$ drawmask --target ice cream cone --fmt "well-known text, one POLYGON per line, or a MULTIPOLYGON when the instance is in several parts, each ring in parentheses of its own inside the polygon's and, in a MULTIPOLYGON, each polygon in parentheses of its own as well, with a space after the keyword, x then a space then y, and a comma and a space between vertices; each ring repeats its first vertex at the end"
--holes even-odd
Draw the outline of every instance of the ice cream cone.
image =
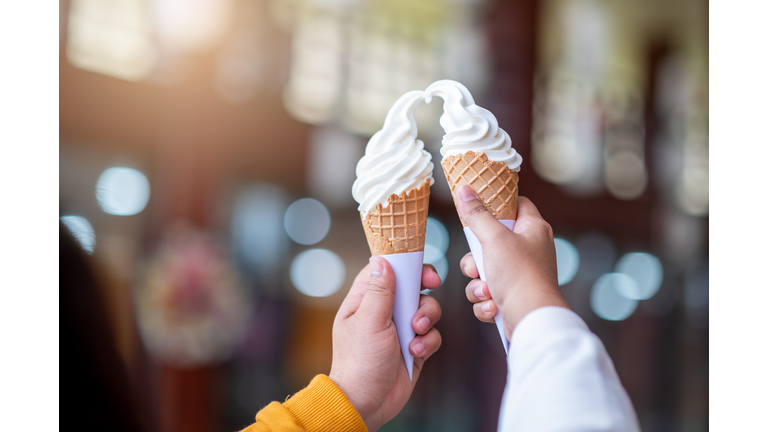
POLYGON ((430 181, 424 181, 419 188, 413 188, 398 195, 392 194, 388 199, 388 204, 385 208, 380 204, 366 214, 361 216, 362 222, 372 255, 382 255, 424 251, 430 189, 430 181))
MULTIPOLYGON (((470 185, 495 218, 512 231, 517 215, 518 182, 519 178, 518 173, 510 170, 506 164, 502 162, 489 161, 485 154, 469 151, 460 155, 446 156, 441 163, 454 200, 456 204, 456 194, 459 188, 464 185, 470 185)), ((477 238, 460 216, 469 245, 477 266, 481 280, 486 281, 484 268, 482 248, 477 238)), ((504 329, 504 323, 501 314, 497 313, 495 320, 504 348, 507 353, 509 345, 504 329)))
MULTIPOLYGON (((460 155, 444 157, 441 163, 453 197, 456 203, 456 194, 459 188, 466 184, 470 185, 485 205, 498 220, 515 220, 517 213, 518 181, 518 173, 510 170, 506 164, 502 162, 489 161, 485 154, 469 151, 460 155)), ((468 227, 462 218, 462 226, 468 227)))
POLYGON ((362 222, 372 255, 384 257, 390 264, 395 274, 396 280, 395 302, 393 308, 393 317, 404 361, 410 378, 412 378, 414 360, 409 348, 410 342, 416 337, 410 323, 418 308, 421 285, 421 278, 425 240, 430 189, 431 181, 427 180, 418 188, 413 188, 398 195, 392 194, 388 199, 388 205, 385 207, 379 204, 372 210, 361 216, 362 222))

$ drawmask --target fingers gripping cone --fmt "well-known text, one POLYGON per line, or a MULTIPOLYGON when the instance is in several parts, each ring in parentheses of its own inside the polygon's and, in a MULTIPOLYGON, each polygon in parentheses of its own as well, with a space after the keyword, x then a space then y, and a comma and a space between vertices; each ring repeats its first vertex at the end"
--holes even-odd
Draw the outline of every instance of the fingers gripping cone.
MULTIPOLYGON (((486 277, 484 267, 482 247, 479 241, 470 228, 467 226, 463 229, 478 270, 479 275, 481 280, 486 281, 486 277)), ((498 310, 494 318, 494 319, 504 347, 506 355, 508 354, 509 348, 509 342, 506 337, 503 317, 498 310)), ((515 220, 498 220, 511 230, 514 228, 515 220)))
MULTIPOLYGON (((455 203, 458 189, 465 184, 470 186, 497 220, 512 230, 517 216, 518 173, 511 171, 505 163, 489 161, 485 154, 469 151, 463 154, 454 156, 448 156, 443 159, 442 164, 455 203)), ((482 249, 479 241, 472 231, 462 219, 465 235, 476 263, 481 280, 486 281, 482 249)), ((506 352, 508 355, 509 344, 504 329, 504 323, 501 314, 497 311, 495 321, 506 352)))
POLYGON ((380 204, 361 218, 372 255, 384 257, 393 268, 396 278, 395 302, 393 308, 393 320, 395 324, 401 349, 407 370, 412 380, 413 358, 408 347, 415 336, 411 322, 418 308, 420 292, 430 187, 430 182, 426 181, 418 188, 413 188, 399 195, 392 194, 388 199, 388 205, 385 207, 380 204))

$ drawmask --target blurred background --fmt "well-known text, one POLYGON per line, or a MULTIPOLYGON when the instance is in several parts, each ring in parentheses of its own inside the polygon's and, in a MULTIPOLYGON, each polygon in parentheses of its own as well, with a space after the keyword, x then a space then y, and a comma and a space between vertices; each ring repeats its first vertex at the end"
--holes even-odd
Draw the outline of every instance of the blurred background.
MULTIPOLYGON (((114 346, 127 367, 147 425, 154 431, 231 431, 250 425, 259 409, 304 387, 316 373, 329 373, 334 314, 352 281, 370 255, 351 190, 355 168, 369 137, 381 127, 389 107, 402 94, 447 77, 465 83, 479 104, 493 112, 523 158, 519 193, 532 199, 555 230, 560 287, 573 308, 603 341, 634 404, 644 431, 708 431, 709 218, 708 159, 708 2, 697 0, 545 0, 60 0, 59 187, 60 217, 90 256, 100 281, 114 346)), ((495 431, 505 377, 505 356, 495 327, 475 320, 458 264, 468 248, 442 172, 436 162, 425 257, 443 277, 443 287, 431 293, 442 304, 442 349, 430 359, 409 404, 383 431, 495 431)), ((421 105, 416 112, 421 139, 439 163, 441 104, 421 105)))

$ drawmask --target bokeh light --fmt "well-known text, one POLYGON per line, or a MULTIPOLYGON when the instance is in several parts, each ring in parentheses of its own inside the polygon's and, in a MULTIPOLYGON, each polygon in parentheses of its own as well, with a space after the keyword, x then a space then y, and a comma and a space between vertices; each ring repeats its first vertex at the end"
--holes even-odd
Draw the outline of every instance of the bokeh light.
POLYGON ((324 239, 330 228, 331 221, 329 212, 323 204, 316 200, 311 198, 303 198, 292 203, 285 212, 284 221, 284 227, 289 237, 294 241, 300 244, 307 245, 315 244, 324 239))
POLYGON ((625 200, 631 200, 640 196, 645 190, 647 185, 648 177, 647 171, 643 159, 634 152, 625 150, 610 156, 606 161, 605 169, 606 185, 609 191, 614 197, 625 200))
POLYGON ((579 254, 576 248, 569 242, 560 238, 555 238, 554 240, 556 249, 558 280, 559 285, 565 285, 573 279, 578 270, 580 262, 579 254))
POLYGON ((336 10, 322 8, 312 3, 307 3, 300 18, 297 17, 292 33, 291 65, 283 95, 283 100, 286 110, 293 116, 301 121, 312 124, 320 124, 330 120, 338 108, 341 91, 343 87, 344 63, 343 59, 345 42, 344 21, 343 14, 336 10))
POLYGON ((627 275, 619 273, 609 273, 600 277, 593 286, 590 298, 590 302, 593 310, 598 316, 606 320, 615 321, 620 321, 626 319, 634 312, 638 305, 638 301, 627 297, 621 293, 631 292, 637 292, 637 287, 635 281, 627 275))
MULTIPOLYGON (((449 245, 449 237, 448 232, 444 225, 438 220, 428 216, 425 240, 424 259, 424 263, 433 265, 441 279, 441 284, 444 282, 448 274, 449 265, 445 255, 449 245)), ((423 290, 428 292, 429 290, 423 290)))
POLYGON ((663 279, 663 268, 657 257, 647 253, 628 253, 621 258, 616 265, 616 272, 624 274, 632 278, 636 282, 635 291, 620 291, 620 293, 628 298, 638 300, 645 300, 650 298, 658 291, 663 279))
POLYGON ((288 204, 285 194, 277 187, 269 185, 255 185, 239 192, 236 197, 232 217, 231 232, 234 254, 241 262, 258 273, 260 278, 279 270, 288 250, 288 239, 282 227, 285 210, 288 204))
POLYGON ((308 144, 307 185, 310 195, 319 199, 330 208, 347 209, 356 205, 350 193, 353 184, 356 178, 355 168, 359 160, 363 156, 366 142, 364 138, 347 132, 335 125, 314 128, 310 136, 308 144))
MULTIPOLYGON (((444 225, 438 220, 432 217, 428 217, 425 239, 425 243, 434 247, 443 255, 446 253, 449 245, 449 237, 448 232, 444 225)), ((425 255, 426 257, 426 250, 425 255)))
POLYGON ((325 297, 334 294, 341 288, 346 276, 346 270, 343 262, 337 254, 325 249, 311 249, 301 253, 293 260, 290 270, 290 279, 299 292, 311 297, 325 297))
POLYGON ((96 241, 94 229, 90 223, 85 217, 72 215, 61 216, 60 219, 78 241, 86 252, 89 254, 93 253, 96 241))
POLYGON ((703 216, 708 213, 709 203, 709 174, 708 167, 697 167, 686 167, 683 171, 676 190, 679 203, 686 213, 695 216, 703 216))
POLYGON ((291 34, 290 66, 283 94, 283 102, 287 112, 300 121, 315 125, 338 123, 350 132, 369 136, 379 130, 390 106, 402 94, 413 89, 424 88, 437 79, 446 78, 459 80, 474 91, 484 91, 489 77, 487 55, 489 49, 486 32, 479 25, 470 3, 400 2, 396 4, 372 3, 365 7, 354 7, 354 13, 349 13, 340 5, 348 3, 362 3, 358 0, 334 0, 318 2, 273 2, 272 10, 277 23, 291 34), (393 69, 386 66, 393 62, 402 66, 393 69))
POLYGON ((163 45, 175 52, 187 52, 202 51, 216 45, 224 36, 230 27, 233 13, 233 0, 164 0, 151 2, 156 36, 163 45))
POLYGON ((96 185, 96 198, 103 211, 110 214, 124 216, 134 215, 141 212, 147 205, 150 195, 150 185, 146 176, 138 170, 122 167, 112 167, 104 171, 99 178, 96 185))
POLYGON ((69 61, 78 68, 126 80, 137 81, 147 78, 158 62, 158 51, 153 41, 150 14, 147 3, 128 0, 119 0, 108 2, 97 0, 72 0, 70 8, 66 51, 69 61))

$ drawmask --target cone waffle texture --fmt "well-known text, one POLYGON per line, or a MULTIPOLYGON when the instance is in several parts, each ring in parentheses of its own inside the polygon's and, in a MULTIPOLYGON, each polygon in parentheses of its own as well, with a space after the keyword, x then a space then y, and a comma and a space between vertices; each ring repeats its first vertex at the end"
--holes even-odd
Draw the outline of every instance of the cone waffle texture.
POLYGON ((379 204, 372 210, 368 212, 366 218, 361 218, 372 255, 380 255, 424 251, 430 189, 430 182, 426 181, 418 188, 412 188, 399 195, 392 194, 388 199, 388 205, 385 207, 379 204))
MULTIPOLYGON (((485 154, 469 151, 461 155, 448 156, 443 159, 441 163, 455 203, 457 190, 464 185, 470 185, 497 220, 516 219, 517 213, 518 183, 518 173, 511 171, 504 162, 489 161, 485 154)), ((461 221, 464 227, 468 226, 462 219, 461 221)))

